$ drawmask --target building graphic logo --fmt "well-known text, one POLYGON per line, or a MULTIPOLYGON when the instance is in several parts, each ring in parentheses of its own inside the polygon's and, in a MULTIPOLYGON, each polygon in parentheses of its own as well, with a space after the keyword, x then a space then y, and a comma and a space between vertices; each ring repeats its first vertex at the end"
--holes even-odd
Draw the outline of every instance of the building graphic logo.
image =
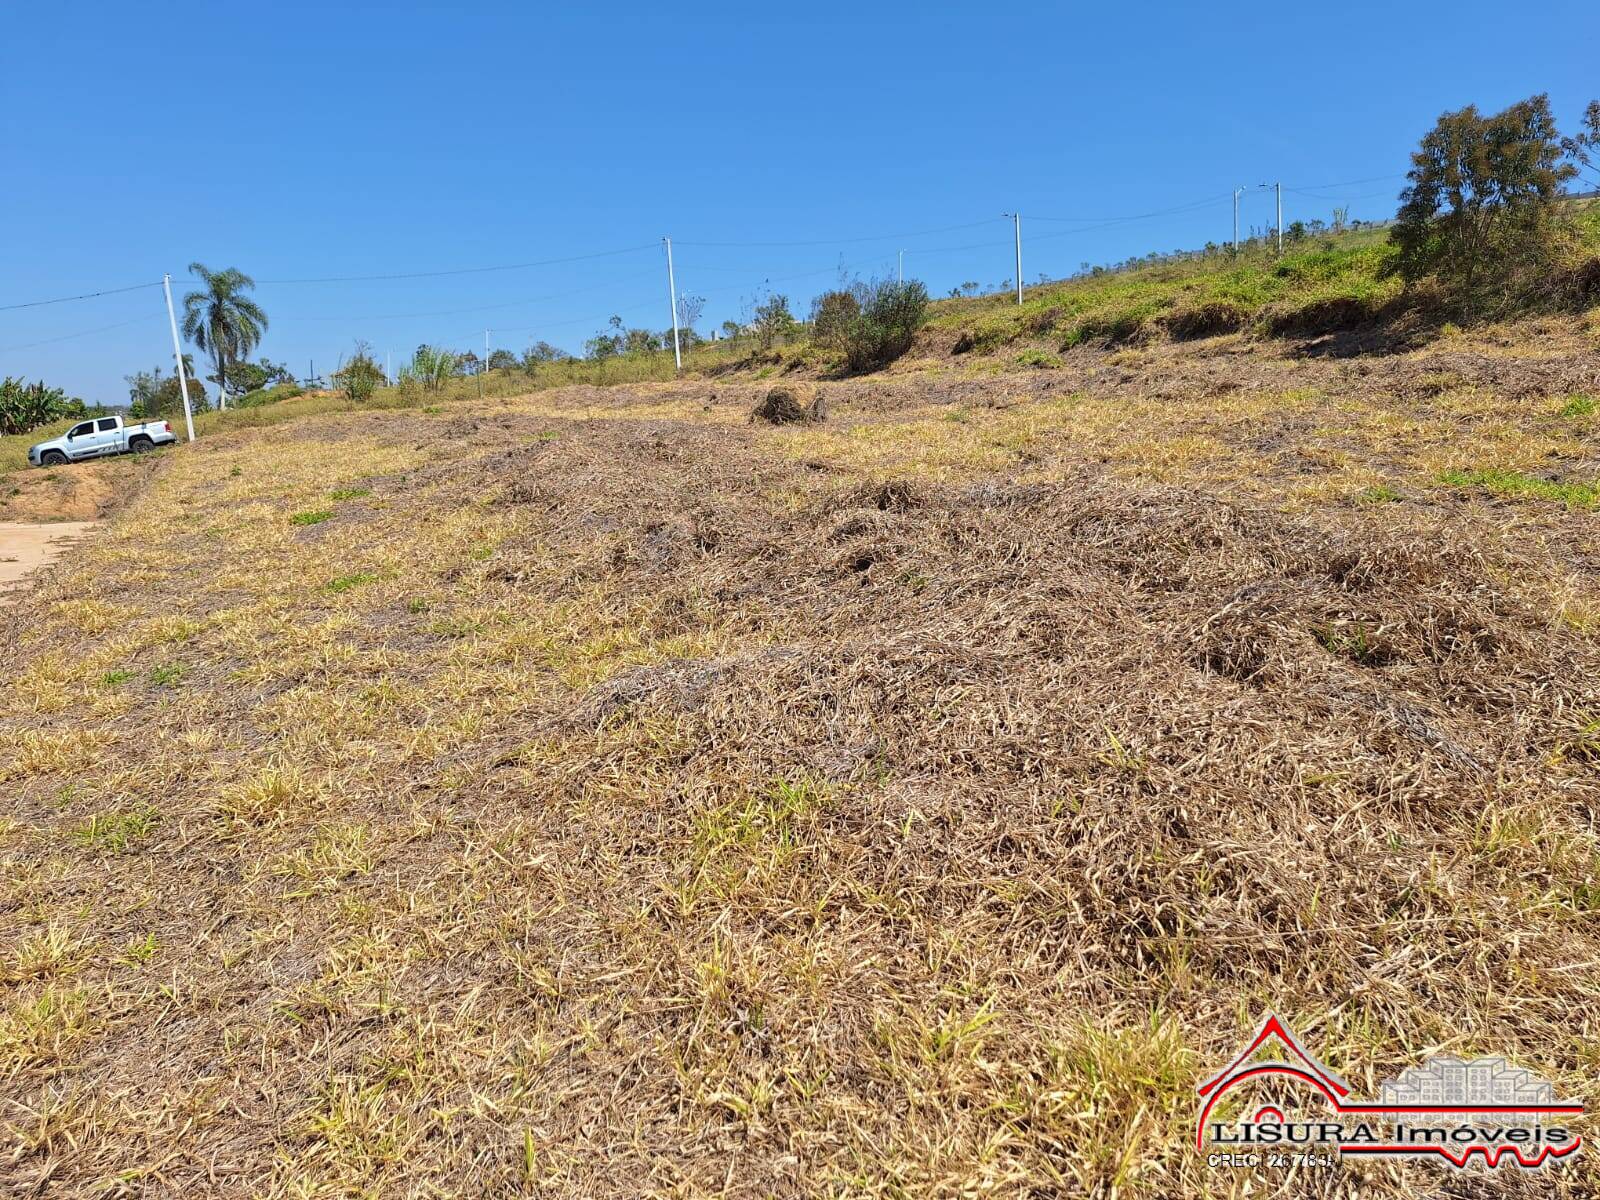
POLYGON ((1213 1165, 1256 1165, 1289 1157, 1327 1165, 1337 1156, 1415 1157, 1463 1168, 1475 1160, 1491 1168, 1505 1165, 1531 1169, 1572 1156, 1581 1149, 1582 1139, 1568 1124, 1584 1112, 1581 1103, 1558 1100, 1552 1084, 1500 1057, 1430 1059, 1381 1085, 1377 1101, 1355 1099, 1348 1085, 1313 1056, 1281 1020, 1270 1014, 1235 1060, 1201 1086, 1197 1146, 1213 1165), (1222 1119, 1219 1112, 1244 1106, 1243 1112, 1252 1112, 1247 1085, 1270 1094, 1249 1119, 1222 1119), (1256 1058, 1263 1048, 1279 1052, 1273 1059, 1256 1058), (1231 1093, 1240 1093, 1228 1106, 1220 1103, 1231 1093))

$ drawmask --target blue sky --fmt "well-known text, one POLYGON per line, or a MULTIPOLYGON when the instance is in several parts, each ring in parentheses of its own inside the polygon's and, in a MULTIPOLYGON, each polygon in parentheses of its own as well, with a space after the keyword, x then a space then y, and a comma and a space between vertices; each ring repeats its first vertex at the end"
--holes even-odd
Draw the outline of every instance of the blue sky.
MULTIPOLYGON (((399 360, 423 340, 480 350, 486 326, 495 345, 518 350, 537 338, 575 349, 612 314, 659 329, 669 321, 662 234, 673 236, 680 291, 706 296, 705 329, 733 316, 765 286, 790 296, 797 313, 838 275, 893 272, 898 250, 936 296, 967 279, 993 285, 1012 275, 1009 210, 1024 214, 1024 278, 1228 237, 1233 186, 1283 179, 1287 219, 1325 217, 1341 202, 1360 218, 1390 215, 1411 146, 1441 111, 1473 102, 1489 109, 1546 90, 1566 128, 1599 92, 1600 9, 1591 0, 1516 8, 1470 0, 1464 3, 1283 6, 884 3, 714 6, 346 3, 13 5, 0 51, 0 306, 156 281, 169 270, 180 298, 190 260, 252 273, 272 324, 261 354, 324 374, 358 337, 399 360), (622 252, 515 270, 326 283, 288 281, 504 266, 622 252), (1121 218, 1193 205, 1152 219, 1121 218)), ((0 373, 43 378, 91 401, 125 402, 124 375, 172 360, 159 288, 0 313, 0 373)), ((1246 196, 1244 225, 1272 223, 1270 194, 1246 196)))

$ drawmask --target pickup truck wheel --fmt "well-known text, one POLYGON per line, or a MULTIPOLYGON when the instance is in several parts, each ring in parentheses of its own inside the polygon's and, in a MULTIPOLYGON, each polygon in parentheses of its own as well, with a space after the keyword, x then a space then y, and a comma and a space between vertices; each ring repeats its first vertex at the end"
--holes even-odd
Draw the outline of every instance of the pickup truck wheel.
POLYGON ((46 466, 59 466, 68 464, 68 458, 63 452, 56 450, 44 451, 41 457, 41 465, 46 466))
POLYGON ((154 444, 152 439, 144 436, 139 436, 129 440, 129 451, 136 454, 146 452, 154 449, 154 444))

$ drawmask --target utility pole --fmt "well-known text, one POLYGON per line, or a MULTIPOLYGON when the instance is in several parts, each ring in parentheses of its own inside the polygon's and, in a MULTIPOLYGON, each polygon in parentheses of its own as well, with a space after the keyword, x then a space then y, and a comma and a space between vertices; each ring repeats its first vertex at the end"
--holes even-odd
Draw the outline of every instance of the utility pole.
POLYGON ((897 282, 902 283, 904 278, 903 271, 904 256, 905 252, 903 249, 899 251, 899 262, 897 278, 897 282))
POLYGON ((188 440, 192 443, 195 439, 190 398, 187 387, 186 375, 170 289, 170 274, 164 274, 163 284, 173 343, 177 371, 184 408, 188 440))
POLYGON ((1240 247, 1239 240, 1239 201, 1246 188, 1240 187, 1233 190, 1233 249, 1235 257, 1238 256, 1240 247))
POLYGON ((480 402, 483 398, 484 382, 490 352, 489 348, 490 342, 490 331, 486 329, 484 338, 485 352, 483 361, 480 365, 479 374, 479 386, 478 391, 480 402))
POLYGON ((1015 246, 1016 292, 1018 307, 1023 304, 1022 256, 1020 230, 1020 213, 1015 214, 1002 214, 1002 216, 1011 218, 1014 222, 1015 246))
POLYGON ((669 278, 669 296, 672 316, 673 344, 675 359, 675 369, 681 371, 681 355, 676 290, 670 237, 663 237, 665 247, 669 278))
POLYGON ((1281 180, 1275 184, 1277 213, 1277 255, 1281 258, 1283 251, 1283 220, 1282 187, 1281 180))
POLYGON ((386 351, 385 364, 385 378, 386 386, 393 386, 393 377, 391 373, 391 351, 386 351))

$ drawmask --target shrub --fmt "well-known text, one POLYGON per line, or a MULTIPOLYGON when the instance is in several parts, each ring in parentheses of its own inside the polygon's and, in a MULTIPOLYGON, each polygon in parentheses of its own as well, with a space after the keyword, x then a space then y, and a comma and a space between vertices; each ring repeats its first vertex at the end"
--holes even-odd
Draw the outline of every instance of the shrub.
POLYGON ((916 280, 901 282, 885 279, 858 284, 853 290, 859 311, 847 328, 844 347, 849 368, 853 371, 863 371, 892 362, 909 350, 925 319, 929 299, 925 285, 916 280))
POLYGON ((810 316, 813 343, 828 349, 841 350, 846 346, 850 326, 859 315, 861 306, 855 295, 848 290, 832 290, 822 294, 813 301, 810 316))
POLYGON ((332 377, 336 386, 352 402, 364 402, 370 399, 380 383, 386 382, 383 370, 375 361, 368 345, 357 341, 355 353, 332 377))
POLYGON ((416 381, 427 391, 439 391, 445 381, 456 374, 459 360, 453 352, 425 344, 418 347, 409 366, 402 368, 401 382, 416 381))
POLYGON ((248 408, 261 407, 295 398, 304 394, 305 389, 296 383, 291 382, 278 384, 268 388, 236 398, 233 406, 237 408, 248 408))

